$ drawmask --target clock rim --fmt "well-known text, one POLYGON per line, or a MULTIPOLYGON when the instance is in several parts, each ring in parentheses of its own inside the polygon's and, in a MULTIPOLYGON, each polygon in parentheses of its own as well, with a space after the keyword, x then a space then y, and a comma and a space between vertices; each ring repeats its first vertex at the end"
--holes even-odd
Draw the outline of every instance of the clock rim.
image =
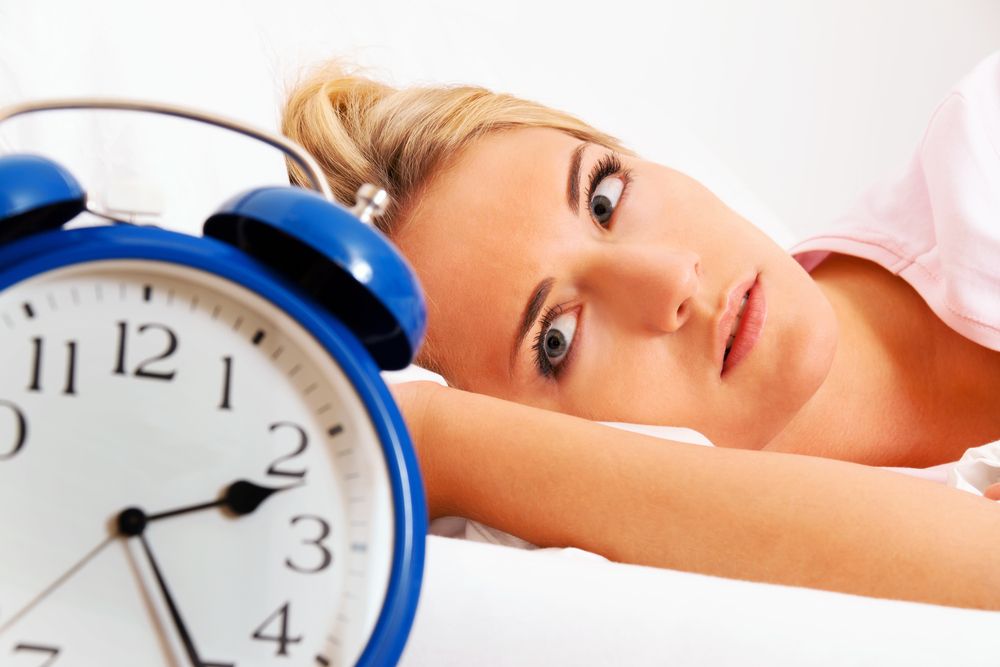
POLYGON ((330 356, 346 376, 368 414, 380 442, 389 477, 394 515, 392 563, 382 609, 356 666, 395 664, 401 655, 412 627, 421 589, 426 547, 427 513, 422 480, 414 450, 401 415, 379 373, 379 367, 349 329, 290 282, 234 247, 207 237, 198 237, 153 227, 118 225, 48 231, 0 247, 0 292, 42 273, 75 265, 106 260, 142 260, 180 265, 203 271, 242 286, 272 304, 305 329, 330 356))

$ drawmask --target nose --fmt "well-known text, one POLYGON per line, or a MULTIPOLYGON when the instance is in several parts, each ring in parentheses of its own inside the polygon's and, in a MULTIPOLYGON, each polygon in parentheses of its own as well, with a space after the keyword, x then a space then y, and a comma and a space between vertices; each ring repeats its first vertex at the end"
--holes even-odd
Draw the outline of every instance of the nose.
POLYGON ((591 273, 587 282, 595 297, 601 300, 608 309, 649 330, 668 333, 676 332, 688 321, 694 309, 694 298, 701 284, 701 268, 700 255, 690 250, 637 244, 628 246, 620 245, 600 250, 590 263, 591 273))

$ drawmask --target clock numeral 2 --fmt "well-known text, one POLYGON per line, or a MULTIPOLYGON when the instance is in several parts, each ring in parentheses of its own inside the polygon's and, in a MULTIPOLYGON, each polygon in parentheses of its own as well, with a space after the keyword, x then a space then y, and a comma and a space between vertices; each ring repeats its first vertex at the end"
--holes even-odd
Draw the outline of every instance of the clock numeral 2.
POLYGON ((279 645, 275 656, 288 656, 287 645, 291 643, 298 643, 302 641, 303 636, 293 637, 289 637, 288 622, 289 602, 286 602, 283 606, 266 618, 264 622, 254 631, 252 638, 259 640, 274 641, 279 645), (265 630, 271 623, 280 620, 280 634, 276 635, 263 634, 265 630))
POLYGON ((274 461, 268 469, 267 474, 276 476, 291 477, 301 479, 305 477, 306 473, 306 469, 296 470, 279 469, 279 465, 303 453, 306 449, 308 445, 308 436, 304 429, 299 425, 289 422, 277 422, 269 426, 269 431, 274 432, 280 429, 291 429, 297 432, 298 436, 298 444, 296 449, 290 453, 281 457, 274 461))
MULTIPOLYGON (((178 339, 176 334, 166 325, 154 323, 148 323, 139 326, 137 330, 140 335, 151 330, 161 331, 167 335, 167 349, 159 355, 151 357, 139 363, 131 375, 135 377, 170 381, 176 376, 176 370, 152 370, 148 368, 150 365, 167 359, 175 353, 178 347, 178 339)), ((117 361, 113 374, 122 375, 128 375, 126 360, 127 341, 129 337, 127 321, 119 321, 117 325, 119 334, 118 338, 117 361)))
MULTIPOLYGON (((15 419, 15 425, 13 442, 13 446, 7 451, 0 450, 0 461, 7 460, 16 455, 26 442, 28 432, 27 425, 27 421, 24 414, 18 406, 8 401, 0 399, 0 408, 5 407, 12 411, 15 419)), ((5 442, 1 438, 0 443, 5 442)), ((0 433, 4 432, 0 429, 0 433)))
POLYGON ((37 664, 37 667, 48 667, 53 664, 59 654, 60 649, 55 647, 27 644, 22 643, 15 645, 13 652, 16 653, 24 651, 43 653, 47 653, 48 657, 45 661, 37 664))
MULTIPOLYGON (((42 363, 44 344, 44 339, 40 337, 32 337, 33 357, 31 382, 28 387, 28 391, 38 392, 42 391, 41 381, 42 371, 42 363)), ((68 341, 66 344, 68 352, 66 380, 62 394, 69 395, 76 395, 75 378, 77 341, 68 341)))
POLYGON ((323 542, 330 534, 331 530, 329 525, 325 520, 320 517, 312 515, 301 515, 293 517, 290 521, 290 525, 294 526, 301 521, 311 521, 316 522, 319 526, 319 533, 318 537, 303 540, 302 544, 314 546, 318 549, 321 555, 319 562, 315 567, 303 567, 294 563, 291 558, 286 558, 285 562, 286 566, 295 571, 301 573, 317 573, 326 569, 333 562, 333 557, 331 552, 323 542))

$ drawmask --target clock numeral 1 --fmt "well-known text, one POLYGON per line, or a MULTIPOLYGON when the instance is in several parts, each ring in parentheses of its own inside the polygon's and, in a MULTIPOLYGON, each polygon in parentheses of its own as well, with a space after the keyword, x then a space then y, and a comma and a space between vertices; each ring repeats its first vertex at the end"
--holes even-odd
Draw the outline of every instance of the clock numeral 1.
POLYGON ((223 385, 222 400, 218 409, 227 410, 231 410, 231 389, 232 367, 232 356, 227 355, 222 358, 224 369, 223 385))
MULTIPOLYGON (((42 391, 41 381, 44 338, 34 336, 31 340, 33 347, 33 357, 31 382, 28 387, 28 391, 38 392, 42 391)), ((66 344, 68 352, 66 382, 63 391, 64 395, 76 395, 75 374, 76 363, 77 341, 68 341, 66 344)))
MULTIPOLYGON (((4 452, 0 449, 0 461, 11 459, 15 455, 19 452, 24 445, 28 436, 27 421, 24 414, 18 406, 8 401, 0 399, 0 408, 7 408, 13 412, 15 424, 13 444, 9 451, 4 452)), ((0 444, 6 441, 5 438, 0 438, 0 444)), ((4 433, 4 429, 0 429, 0 433, 4 433)))
POLYGON ((48 655, 44 662, 37 663, 37 667, 49 667, 54 663, 60 652, 59 648, 47 646, 20 643, 15 646, 13 652, 16 653, 23 651, 28 652, 47 653, 48 655))
MULTIPOLYGON (((152 370, 148 368, 149 365, 166 360, 175 353, 178 347, 178 337, 166 324, 148 323, 139 326, 136 331, 140 334, 153 330, 164 332, 167 336, 167 347, 160 355, 151 357, 141 362, 131 374, 135 377, 171 381, 175 376, 177 371, 152 370)), ((127 321, 117 321, 118 334, 117 363, 112 374, 121 375, 128 375, 126 360, 127 342, 129 335, 127 321)))
POLYGON ((279 645, 275 655, 280 656, 288 656, 287 645, 289 644, 302 642, 303 636, 293 637, 289 637, 288 622, 289 603, 287 601, 283 606, 269 616, 265 620, 253 633, 252 638, 260 640, 273 641, 279 645), (265 629, 274 622, 280 620, 280 634, 277 635, 264 633, 265 629))

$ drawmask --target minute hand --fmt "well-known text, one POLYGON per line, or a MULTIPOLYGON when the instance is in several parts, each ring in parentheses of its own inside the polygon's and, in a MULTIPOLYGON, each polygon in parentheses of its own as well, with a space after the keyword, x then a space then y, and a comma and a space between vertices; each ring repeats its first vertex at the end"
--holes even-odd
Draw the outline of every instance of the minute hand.
POLYGON ((184 622, 150 548, 145 536, 140 532, 138 537, 170 612, 171 617, 184 645, 188 657, 193 667, 203 667, 203 663, 198 655, 193 639, 184 622))

